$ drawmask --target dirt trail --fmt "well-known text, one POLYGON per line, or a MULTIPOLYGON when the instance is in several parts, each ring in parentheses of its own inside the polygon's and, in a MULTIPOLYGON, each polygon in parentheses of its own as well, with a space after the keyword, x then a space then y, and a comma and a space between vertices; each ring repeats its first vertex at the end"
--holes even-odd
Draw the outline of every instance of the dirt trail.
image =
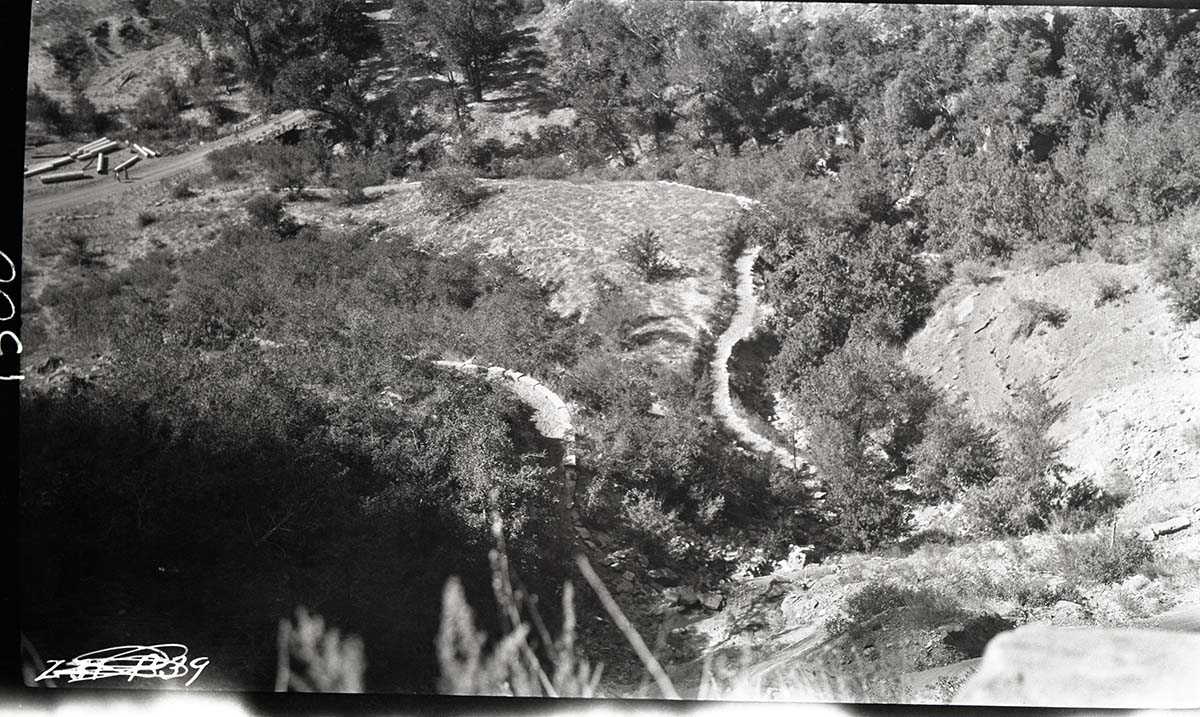
POLYGON ((300 123, 306 119, 307 111, 295 110, 273 118, 236 136, 228 136, 182 154, 150 160, 139 165, 133 170, 134 180, 127 182, 118 182, 108 176, 101 176, 70 185, 62 190, 26 197, 24 204, 24 218, 26 222, 41 215, 63 211, 114 197, 187 172, 197 168, 212 151, 243 142, 260 139, 288 125, 300 123))
POLYGON ((584 526, 576 506, 575 495, 577 484, 577 459, 575 451, 575 430, 569 410, 561 397, 547 386, 531 376, 497 366, 486 366, 463 361, 435 360, 432 364, 441 368, 484 377, 489 381, 503 384, 534 411, 533 421, 537 431, 547 438, 560 441, 563 447, 561 465, 564 481, 562 496, 558 503, 576 538, 593 550, 599 550, 584 526))
POLYGON ((715 354, 711 366, 714 381, 713 396, 713 412, 740 442, 760 453, 772 454, 783 465, 790 466, 796 470, 806 469, 806 465, 802 458, 787 448, 754 431, 749 422, 735 411, 732 401, 728 365, 733 349, 738 342, 748 337, 753 331, 758 308, 753 285, 753 266, 762 247, 751 247, 746 250, 735 264, 737 279, 736 290, 737 308, 729 326, 717 340, 715 354))

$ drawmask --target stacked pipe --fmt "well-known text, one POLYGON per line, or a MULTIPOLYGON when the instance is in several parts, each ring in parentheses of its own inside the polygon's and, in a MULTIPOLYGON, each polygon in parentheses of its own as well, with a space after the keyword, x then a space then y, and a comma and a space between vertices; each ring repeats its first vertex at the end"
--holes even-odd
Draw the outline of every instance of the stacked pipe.
POLYGON ((71 163, 75 161, 73 157, 69 156, 65 156, 31 167, 24 172, 24 177, 27 178, 42 174, 71 163))
POLYGON ((144 157, 148 158, 157 157, 158 153, 146 147, 136 143, 132 143, 132 148, 144 157))
POLYGON ((108 156, 102 153, 97 156, 97 174, 103 175, 108 173, 108 156))
POLYGON ((87 172, 77 170, 53 174, 49 174, 41 178, 42 184, 51 184, 79 180, 88 178, 87 172))
POLYGON ((78 157, 89 150, 101 146, 106 145, 112 141, 106 137, 102 137, 102 138, 86 144, 73 151, 70 156, 74 157, 78 157))
POLYGON ((82 160, 91 158, 100 154, 106 154, 118 149, 122 146, 116 141, 108 141, 81 151, 77 150, 76 159, 82 160))

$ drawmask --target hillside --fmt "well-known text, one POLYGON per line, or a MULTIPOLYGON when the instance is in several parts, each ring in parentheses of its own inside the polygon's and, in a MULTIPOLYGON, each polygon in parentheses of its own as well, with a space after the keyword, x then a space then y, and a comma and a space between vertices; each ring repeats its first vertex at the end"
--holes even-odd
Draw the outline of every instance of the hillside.
POLYGON ((981 417, 1000 410, 1012 385, 1031 378, 1047 379, 1059 400, 1070 403, 1066 418, 1054 427, 1054 434, 1066 442, 1064 461, 1103 486, 1128 481, 1136 492, 1127 517, 1148 522, 1167 516, 1157 514, 1200 501, 1200 326, 1180 326, 1173 320, 1144 264, 1122 265, 1089 262, 1059 265, 1046 271, 998 271, 982 285, 956 285, 945 292, 942 306, 912 340, 906 354, 909 364, 947 390, 961 395, 981 417), (1034 298, 1066 309, 1068 317, 1059 329, 1042 324, 1029 338, 1013 338, 1021 314, 1017 301, 1034 298), (1096 307, 1097 280, 1116 277, 1129 292, 1123 297, 1096 307))
POLYGON ((557 287, 551 306, 564 315, 587 310, 595 295, 594 277, 599 273, 618 283, 642 309, 635 330, 641 341, 662 341, 666 354, 680 360, 690 354, 723 290, 722 269, 725 234, 739 206, 735 198, 685 186, 646 182, 613 182, 579 183, 531 180, 483 181, 491 196, 460 219, 437 218, 424 211, 418 183, 384 187, 374 201, 362 208, 346 208, 314 203, 292 205, 291 211, 301 219, 333 225, 378 222, 390 227, 404 227, 414 238, 444 251, 456 251, 477 245, 493 256, 511 252, 528 272, 545 285, 557 287), (651 284, 642 281, 617 252, 623 241, 644 230, 656 231, 669 255, 684 264, 683 278, 651 284))
MULTIPOLYGON (((806 699, 868 694, 874 699, 945 702, 977 667, 985 644, 997 632, 1021 625, 1153 626, 1192 619, 1200 603, 1200 531, 1186 530, 1156 540, 1156 569, 1131 564, 1117 572, 1101 557, 1117 534, 1105 528, 1097 533, 1032 535, 1017 539, 921 544, 879 552, 835 555, 814 566, 801 560, 778 564, 771 575, 726 586, 727 608, 716 615, 695 618, 679 642, 708 645, 699 654, 730 659, 742 665, 738 683, 724 686, 730 693, 806 699), (842 633, 838 621, 849 613, 854 626, 842 633), (873 595, 857 608, 852 605, 855 594, 873 595), (846 664, 852 677, 871 684, 847 684, 846 664)), ((1045 269, 998 269, 974 281, 960 280, 945 289, 933 316, 907 346, 905 361, 985 418, 1003 407, 1011 387, 1028 378, 1045 378, 1070 409, 1052 433, 1065 442, 1064 461, 1080 476, 1130 496, 1116 516, 1116 530, 1123 534, 1174 516, 1197 516, 1200 492, 1200 326, 1177 324, 1143 264, 1117 265, 1092 260, 1045 269), (1026 339, 1016 332, 1022 299, 1036 299, 1065 308, 1069 315, 1059 328, 1042 324, 1026 339), (1095 307, 1098 279, 1117 278, 1128 293, 1095 307)), ((675 680, 689 689, 699 688, 702 657, 674 665, 675 680)), ((955 509, 946 505, 918 516, 918 523, 952 531, 955 509)))

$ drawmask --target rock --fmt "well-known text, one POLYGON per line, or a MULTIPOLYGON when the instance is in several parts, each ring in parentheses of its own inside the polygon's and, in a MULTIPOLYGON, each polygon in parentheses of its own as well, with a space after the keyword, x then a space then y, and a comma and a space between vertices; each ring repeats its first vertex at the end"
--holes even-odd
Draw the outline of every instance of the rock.
POLYGON ((701 604, 707 609, 713 611, 718 611, 724 606, 725 600, 724 596, 719 593, 703 593, 700 597, 701 604))
POLYGON ((576 526, 576 533, 582 538, 586 540, 591 538, 591 533, 585 528, 581 526, 576 526))
POLYGON ((1051 624, 1058 626, 1073 626, 1086 624, 1089 618, 1089 614, 1086 608, 1078 603, 1059 599, 1052 608, 1049 617, 1051 624))
POLYGON ((650 405, 647 411, 648 414, 657 417, 665 417, 670 415, 670 409, 663 403, 656 401, 650 405))
POLYGON ((623 594, 633 593, 635 587, 633 583, 623 578, 621 578, 616 582, 615 587, 616 592, 623 594))
POLYGON ((636 575, 631 571, 627 570, 623 572, 622 577, 626 580, 630 582, 636 582, 636 575))
POLYGON ((647 576, 651 579, 665 586, 671 587, 679 584, 681 579, 679 575, 669 568, 660 568, 652 569, 647 572, 647 576))
POLYGON ((1191 517, 1184 515, 1168 520, 1153 524, 1147 527, 1157 536, 1161 536, 1171 534, 1191 527, 1191 517))
POLYGON ((1144 542, 1153 542, 1158 537, 1152 527, 1146 527, 1136 531, 1135 536, 1138 539, 1144 542))
POLYGON ((1088 628, 1067 628, 1026 626, 998 635, 987 647, 978 670, 955 696, 954 704, 1143 709, 1195 708, 1200 705, 1200 634, 1170 633, 1168 640, 1160 630, 1088 628))
POLYGON ((1149 585, 1151 581, 1148 577, 1142 574, 1135 574, 1124 580, 1121 584, 1123 588, 1134 591, 1137 591, 1142 589, 1149 585))
POLYGON ((688 587, 687 586, 667 588, 663 591, 663 596, 669 605, 691 606, 698 604, 699 598, 695 591, 688 587))

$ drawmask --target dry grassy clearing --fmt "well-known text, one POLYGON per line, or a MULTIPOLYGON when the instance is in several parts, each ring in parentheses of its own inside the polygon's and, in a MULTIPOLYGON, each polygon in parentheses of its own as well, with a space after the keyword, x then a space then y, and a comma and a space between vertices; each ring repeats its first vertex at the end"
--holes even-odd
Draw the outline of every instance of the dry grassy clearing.
POLYGON ((426 213, 417 183, 381 188, 373 202, 363 208, 337 208, 324 204, 292 204, 288 210, 304 221, 337 224, 377 221, 410 234, 440 251, 455 251, 476 245, 492 256, 511 252, 525 269, 542 283, 557 287, 552 307, 565 314, 586 310, 594 296, 594 277, 598 272, 621 285, 644 308, 640 330, 647 340, 657 338, 686 347, 693 344, 707 324, 723 286, 722 272, 724 237, 740 207, 733 197, 662 183, 638 182, 584 183, 500 180, 482 182, 492 194, 459 220, 440 218, 426 213), (683 278, 654 284, 644 283, 617 253, 622 242, 647 228, 658 233, 667 252, 686 268, 683 278))

